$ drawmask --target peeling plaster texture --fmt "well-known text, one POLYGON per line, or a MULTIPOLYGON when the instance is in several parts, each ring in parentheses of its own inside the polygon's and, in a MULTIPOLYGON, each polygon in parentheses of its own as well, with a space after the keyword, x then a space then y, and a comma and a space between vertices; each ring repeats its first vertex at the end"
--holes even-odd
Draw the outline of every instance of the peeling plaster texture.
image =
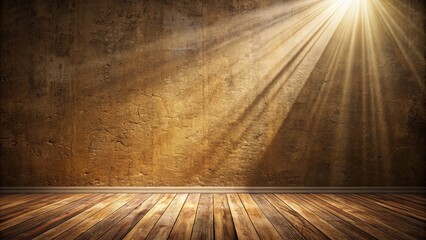
POLYGON ((354 22, 356 12, 352 5, 347 12, 330 0, 281 1, 277 0, 221 0, 215 1, 189 0, 113 0, 91 1, 75 0, 1 1, 0 62, 0 186, 425 186, 425 68, 424 1, 376 0, 390 11, 370 16, 378 18, 377 22, 354 22), (379 19, 387 14, 398 14, 390 23, 379 19))

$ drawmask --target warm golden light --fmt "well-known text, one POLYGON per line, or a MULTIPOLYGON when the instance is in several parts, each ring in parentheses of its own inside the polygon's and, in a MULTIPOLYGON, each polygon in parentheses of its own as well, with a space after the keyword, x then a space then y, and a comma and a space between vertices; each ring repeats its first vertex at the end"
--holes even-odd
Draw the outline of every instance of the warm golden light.
POLYGON ((1 152, 5 159, 0 167, 5 184, 27 185, 31 183, 42 185, 142 185, 146 186, 177 185, 246 185, 297 186, 366 184, 389 185, 396 168, 406 167, 404 184, 419 183, 418 178, 411 181, 411 175, 425 161, 420 161, 424 138, 415 134, 423 129, 425 81, 425 44, 423 1, 403 0, 333 0, 261 1, 245 0, 223 1, 67 1, 63 4, 48 4, 43 1, 2 4, 3 17, 1 80, 2 98, 0 114, 3 131, 1 152), (414 163, 399 163, 407 153, 414 163), (369 174, 376 177, 370 182, 363 182, 369 174))

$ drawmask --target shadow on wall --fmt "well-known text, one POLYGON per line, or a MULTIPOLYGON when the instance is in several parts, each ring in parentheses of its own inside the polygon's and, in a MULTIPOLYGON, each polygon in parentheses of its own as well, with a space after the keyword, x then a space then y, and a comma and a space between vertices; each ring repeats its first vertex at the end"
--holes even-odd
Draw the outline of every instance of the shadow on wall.
POLYGON ((409 6, 416 1, 376 1, 354 1, 300 93, 258 166, 259 172, 265 174, 251 180, 250 185, 264 185, 263 180, 269 176, 270 182, 284 186, 350 186, 354 183, 363 186, 391 186, 420 185, 424 184, 426 151, 424 134, 426 125, 425 105, 424 33, 421 25, 416 25, 419 15, 411 8, 422 4, 409 6))
POLYGON ((322 185, 421 185, 424 171, 424 137, 420 135, 424 126, 424 27, 414 23, 423 23, 423 12, 414 12, 419 1, 354 1, 348 6, 349 1, 321 0, 295 1, 255 0, 233 1, 97 1, 83 2, 70 0, 18 4, 2 1, 1 54, 1 149, 1 185, 108 185, 112 186, 211 185, 295 186, 322 185))
POLYGON ((166 185, 223 184, 242 185, 248 177, 243 171, 253 171, 255 161, 265 145, 251 140, 265 129, 266 118, 261 123, 255 120, 268 97, 282 87, 282 77, 294 70, 299 59, 313 45, 309 41, 322 32, 324 26, 336 12, 336 7, 331 0, 313 0, 300 2, 248 1, 244 5, 237 2, 187 6, 182 2, 123 2, 83 3, 78 1, 35 3, 28 6, 2 5, 3 17, 10 24, 2 27, 2 71, 2 127, 2 156, 9 161, 1 162, 2 176, 5 185, 166 185), (246 145, 251 146, 251 152, 241 149, 240 136, 251 130, 246 145), (30 31, 29 37, 21 33, 30 31), (28 46, 28 39, 35 44, 28 46), (236 169, 244 174, 235 174, 236 169))

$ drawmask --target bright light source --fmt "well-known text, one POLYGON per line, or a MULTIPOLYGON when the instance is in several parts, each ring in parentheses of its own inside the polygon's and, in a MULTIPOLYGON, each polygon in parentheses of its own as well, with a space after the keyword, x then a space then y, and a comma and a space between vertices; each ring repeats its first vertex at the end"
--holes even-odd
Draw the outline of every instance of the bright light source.
POLYGON ((355 0, 342 0, 342 9, 345 9, 346 11, 347 7, 355 0))

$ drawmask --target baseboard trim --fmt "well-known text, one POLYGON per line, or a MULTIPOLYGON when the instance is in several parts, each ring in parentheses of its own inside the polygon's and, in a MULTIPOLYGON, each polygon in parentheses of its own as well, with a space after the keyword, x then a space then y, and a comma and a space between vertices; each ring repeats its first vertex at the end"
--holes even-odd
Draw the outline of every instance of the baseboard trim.
POLYGON ((200 186, 192 187, 0 187, 0 193, 426 193, 426 187, 216 187, 208 186, 204 187, 200 186))

